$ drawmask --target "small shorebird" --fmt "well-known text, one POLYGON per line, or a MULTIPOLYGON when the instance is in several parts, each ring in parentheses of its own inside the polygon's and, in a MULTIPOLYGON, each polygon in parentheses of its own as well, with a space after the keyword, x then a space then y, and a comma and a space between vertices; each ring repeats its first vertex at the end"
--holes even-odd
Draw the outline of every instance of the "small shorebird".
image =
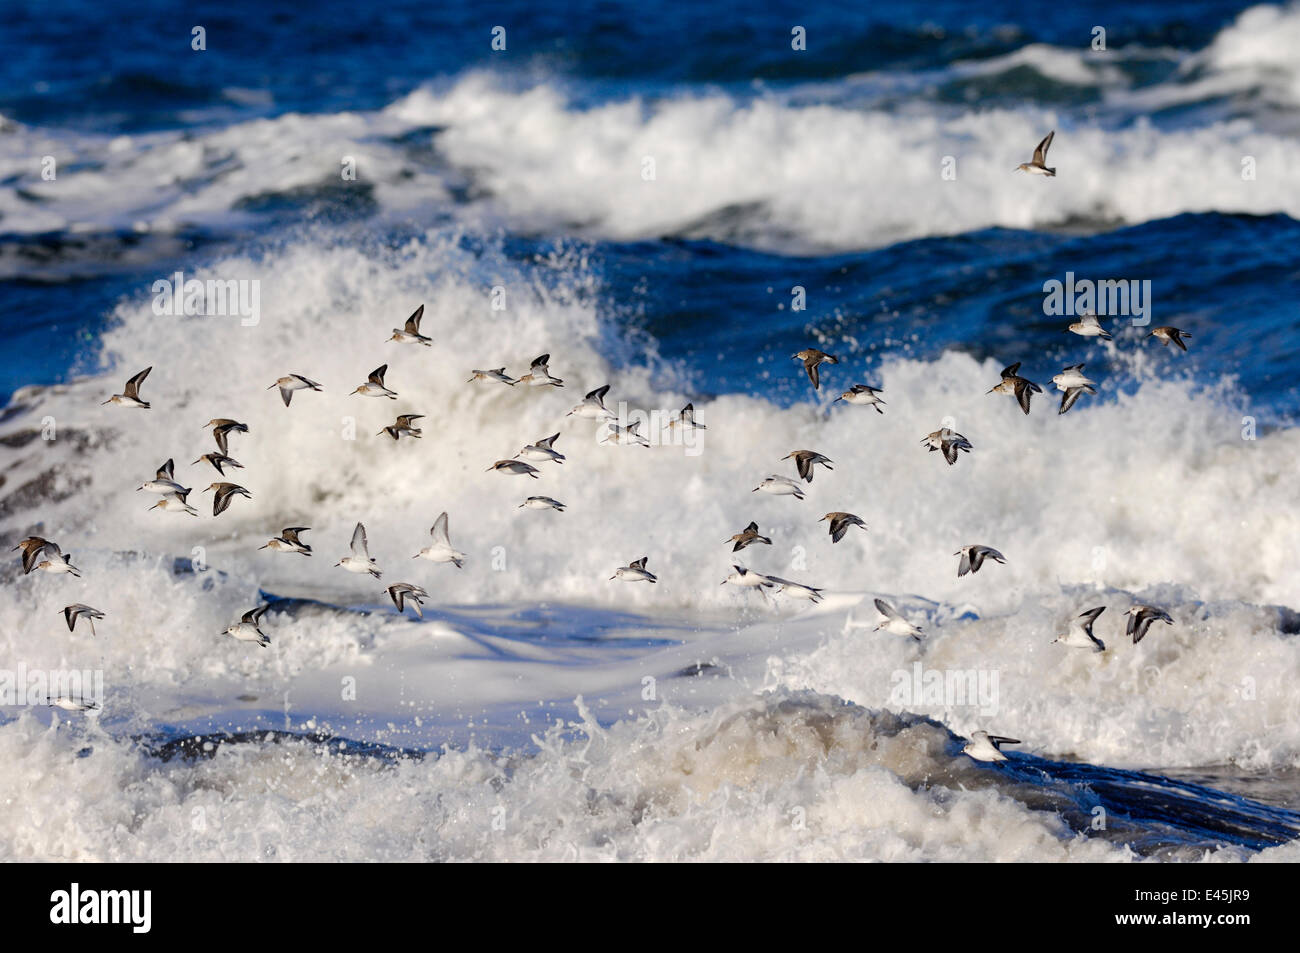
POLYGON ((300 540, 300 533, 309 531, 311 527, 289 527, 283 529, 280 535, 271 539, 258 549, 270 549, 277 552, 289 552, 298 553, 310 557, 312 552, 312 547, 300 540))
POLYGON ((650 444, 647 438, 638 432, 641 420, 634 420, 625 427, 621 426, 612 417, 604 423, 607 429, 605 434, 597 441, 603 444, 612 444, 620 446, 627 446, 638 445, 649 448, 650 444))
POLYGON ((398 415, 395 424, 383 428, 375 435, 382 435, 386 433, 396 441, 403 435, 413 438, 420 438, 422 434, 422 429, 414 426, 413 421, 424 418, 423 414, 398 415))
POLYGON ((617 579, 630 582, 645 581, 653 584, 657 582, 657 577, 646 569, 648 557, 644 556, 632 562, 627 566, 618 568, 610 579, 611 581, 617 579))
POLYGON ((792 359, 802 361, 806 372, 815 390, 819 390, 820 384, 819 365, 823 363, 838 364, 840 359, 815 348, 807 348, 792 355, 792 359))
POLYGON ((369 374, 367 382, 360 385, 351 393, 365 396, 397 398, 397 393, 385 387, 384 378, 388 365, 384 364, 377 368, 369 374))
POLYGON ((505 374, 505 366, 499 368, 486 370, 474 369, 471 378, 466 381, 470 384, 476 380, 495 380, 513 387, 518 381, 511 378, 505 374))
POLYGON ((1007 737, 990 735, 985 731, 981 730, 973 733, 970 740, 962 749, 962 753, 978 761, 985 762, 995 762, 1009 760, 1000 750, 1000 746, 1004 744, 1021 744, 1019 740, 1007 737))
POLYGON ((839 542, 846 534, 850 526, 859 526, 866 532, 867 527, 863 520, 851 513, 838 511, 825 514, 819 521, 830 521, 829 532, 833 544, 839 542))
POLYGON ((183 489, 179 491, 164 494, 160 500, 148 509, 161 509, 167 512, 175 512, 184 513, 196 517, 200 516, 198 511, 186 501, 191 489, 183 489))
POLYGON ((596 420, 616 417, 613 413, 606 408, 603 402, 605 396, 610 389, 610 385, 606 384, 587 393, 582 401, 575 405, 565 416, 573 415, 596 420))
POLYGON ((393 329, 393 335, 387 340, 402 343, 418 343, 427 347, 432 345, 432 339, 420 333, 420 324, 424 311, 424 304, 422 304, 405 320, 404 329, 393 329))
POLYGON ((552 498, 545 496, 530 496, 524 502, 520 504, 518 508, 549 509, 553 509, 560 512, 564 511, 566 505, 552 498))
POLYGON ((223 453, 210 453, 202 455, 191 464, 208 463, 214 467, 220 475, 224 475, 223 467, 228 466, 235 468, 243 468, 242 464, 223 453))
POLYGON ((136 374, 127 381, 123 393, 111 396, 104 404, 112 404, 142 409, 150 409, 150 403, 139 398, 139 388, 152 370, 151 366, 136 374))
POLYGON ((136 489, 162 494, 175 493, 187 493, 191 490, 182 486, 174 480, 174 461, 169 458, 157 471, 154 479, 143 484, 136 489))
POLYGON ((1113 336, 1102 327, 1096 314, 1088 311, 1079 316, 1079 321, 1070 324, 1067 330, 1081 336, 1088 337, 1099 337, 1105 340, 1110 340, 1113 336))
POLYGON ((835 399, 836 401, 843 400, 847 403, 855 405, 866 405, 873 406, 878 413, 883 414, 881 407, 886 403, 877 396, 883 391, 863 384, 856 384, 835 399))
POLYGON ((695 419, 695 410, 692 403, 688 403, 682 408, 677 417, 669 421, 666 426, 670 432, 680 427, 684 432, 707 429, 706 425, 697 423, 695 419))
POLYGON ((940 450, 949 465, 953 465, 958 458, 958 451, 968 452, 974 448, 966 437, 945 427, 929 434, 921 441, 922 445, 927 446, 929 451, 940 450))
POLYGON ((290 374, 280 378, 266 389, 274 389, 278 387, 283 401, 286 407, 290 405, 293 393, 298 390, 310 389, 318 392, 322 390, 321 385, 303 376, 296 374, 290 374))
POLYGON ((48 707, 56 707, 68 712, 83 712, 100 710, 100 705, 96 702, 68 696, 58 696, 47 700, 48 707))
POLYGON ((62 552, 57 544, 38 536, 31 536, 22 540, 11 551, 22 551, 21 558, 25 576, 35 569, 45 551, 49 551, 56 554, 62 552))
POLYGON ((884 630, 897 635, 910 637, 918 641, 923 641, 923 630, 907 621, 891 604, 884 600, 877 598, 873 602, 883 618, 881 622, 876 625, 874 631, 884 630))
POLYGON ((1093 635, 1093 625, 1095 621, 1105 610, 1106 606, 1101 606, 1086 611, 1070 622, 1067 632, 1057 637, 1051 641, 1069 647, 1088 648, 1095 652, 1101 652, 1105 650, 1105 643, 1093 635))
POLYGON ((409 601, 414 612, 419 619, 423 617, 421 600, 429 598, 428 593, 421 587, 405 583, 399 583, 387 587, 387 591, 399 613, 404 613, 405 603, 409 601))
POLYGON ((756 521, 751 521, 742 532, 734 535, 723 544, 734 541, 733 552, 737 552, 750 545, 756 543, 771 545, 771 539, 759 534, 756 521))
POLYGON ((558 432, 552 436, 538 440, 533 444, 525 446, 515 457, 542 462, 553 461, 560 465, 567 457, 554 450, 553 445, 560 435, 558 432))
POLYGON ((779 577, 769 575, 764 578, 776 586, 778 594, 787 594, 794 598, 807 600, 815 604, 822 601, 822 589, 786 580, 779 577))
POLYGON ((767 588, 774 588, 777 584, 766 576, 741 566, 733 564, 734 572, 728 575, 720 585, 731 584, 743 588, 756 588, 761 595, 767 600, 767 595, 763 590, 767 588))
POLYGON ((510 460, 499 460, 490 467, 485 472, 494 470, 507 475, 527 475, 538 480, 539 471, 529 463, 512 459, 510 460))
POLYGON ((368 573, 376 578, 383 575, 376 565, 376 560, 368 555, 368 546, 365 528, 362 523, 358 522, 353 533, 350 546, 351 554, 334 565, 354 573, 368 573))
POLYGON ((1020 361, 1003 368, 1001 375, 1002 380, 987 393, 996 393, 1014 395, 1026 416, 1030 411, 1030 402, 1034 393, 1041 393, 1041 389, 1038 385, 1019 375, 1020 361))
POLYGON ((204 427, 213 427, 213 435, 219 451, 223 455, 228 453, 227 437, 231 432, 248 433, 249 429, 246 424, 228 418, 217 418, 210 420, 204 427))
POLYGON ((1132 636, 1132 641, 1135 645, 1140 642, 1147 632, 1150 625, 1157 620, 1173 626, 1173 620, 1165 611, 1155 607, 1144 605, 1134 605, 1127 611, 1128 619, 1126 634, 1132 636))
POLYGON ((103 619, 105 616, 103 612, 81 603, 75 603, 65 607, 62 611, 70 632, 75 630, 75 626, 78 620, 83 617, 87 619, 93 636, 97 635, 93 624, 95 619, 103 619))
POLYGON ((1153 329, 1149 336, 1156 336, 1166 347, 1171 342, 1176 345, 1185 352, 1188 350, 1182 338, 1193 336, 1189 332, 1170 326, 1164 326, 1153 329))
POLYGON ((1053 376, 1052 381, 1062 393, 1062 397, 1058 415, 1066 413, 1083 393, 1096 394, 1095 386, 1096 382, 1088 379, 1082 372, 1086 364, 1080 363, 1065 367, 1061 373, 1053 376))
POLYGON ((219 515, 227 509, 235 496, 241 496, 251 499, 252 495, 246 488, 229 482, 215 482, 202 492, 214 491, 213 506, 213 516, 219 515))
POLYGON ((265 648, 270 645, 270 640, 260 629, 260 619, 270 606, 265 604, 243 614, 240 621, 229 626, 223 633, 243 642, 255 642, 261 647, 265 648))
POLYGON ((777 475, 771 475, 766 478, 756 487, 751 492, 761 491, 775 495, 792 495, 799 500, 804 499, 804 492, 797 482, 789 478, 777 475))
POLYGON ((71 554, 59 551, 58 547, 52 544, 43 549, 40 554, 46 557, 35 563, 34 569, 54 574, 69 573, 80 579, 80 573, 70 562, 71 554))
POLYGON ((463 561, 467 555, 456 550, 450 545, 448 512, 444 511, 436 519, 430 531, 433 541, 431 545, 420 550, 414 558, 424 558, 434 562, 451 562, 458 568, 463 568, 463 561))
POLYGON ((523 383, 530 386, 563 386, 563 381, 550 375, 548 366, 550 357, 549 353, 538 356, 531 364, 529 373, 518 379, 518 383, 523 383))
POLYGON ((781 459, 794 459, 798 475, 808 483, 813 482, 814 466, 819 463, 829 470, 835 469, 830 465, 833 461, 818 452, 809 450, 794 450, 781 459))
POLYGON ((1045 157, 1054 137, 1054 129, 1040 142, 1034 152, 1032 162, 1020 164, 1015 171, 1023 171, 1028 173, 1053 177, 1057 174, 1055 168, 1048 168, 1045 164, 1045 157))
POLYGON ((1005 559, 1001 553, 996 550, 984 545, 972 544, 961 548, 958 552, 953 554, 961 556, 958 572, 959 578, 969 573, 977 573, 987 557, 999 563, 1005 564, 1005 559))

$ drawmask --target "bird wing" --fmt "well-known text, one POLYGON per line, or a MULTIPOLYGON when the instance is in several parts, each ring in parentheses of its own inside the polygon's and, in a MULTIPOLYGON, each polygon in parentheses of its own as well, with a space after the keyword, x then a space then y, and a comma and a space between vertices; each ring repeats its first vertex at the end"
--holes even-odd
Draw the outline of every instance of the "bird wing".
POLYGON ((643 572, 646 571, 646 564, 649 557, 644 556, 629 564, 630 568, 639 570, 643 572))
POLYGON ((138 399, 138 394, 139 388, 152 370, 151 366, 131 377, 126 384, 124 391, 124 395, 128 397, 138 399))
POLYGON ((1033 164, 1040 165, 1044 165, 1047 152, 1054 138, 1054 129, 1041 141, 1035 150, 1033 158, 1033 164))
POLYGON ((430 531, 432 537, 435 543, 445 547, 450 548, 449 533, 449 522, 448 513, 444 510, 436 519, 430 531))
POLYGON ((602 402, 604 397, 610 388, 610 385, 606 384, 586 394, 585 399, 591 401, 602 402))
POLYGON ((365 529, 362 523, 358 522, 354 530, 351 540, 350 548, 353 555, 359 557, 368 559, 368 543, 365 529))
POLYGON ((1022 362, 1017 362, 1004 368, 1001 372, 1001 378, 1006 379, 1016 377, 1022 362))
POLYGON ((540 373, 544 376, 550 377, 548 368, 550 355, 547 353, 539 356, 530 364, 530 372, 534 374, 540 373))
POLYGON ((409 334, 418 335, 420 323, 424 310, 424 304, 421 304, 411 315, 406 321, 404 327, 405 331, 409 334))
POLYGON ((988 735, 987 740, 992 743, 995 747, 1004 744, 1019 744, 1022 742, 1017 739, 1003 736, 998 736, 988 735))
POLYGON ((173 459, 169 458, 156 472, 156 479, 160 480, 173 481, 174 463, 173 459))
POLYGON ((879 612, 888 619, 893 620, 902 620, 902 617, 892 605, 882 599, 876 598, 874 604, 879 612))
POLYGON ((541 448, 548 449, 552 449, 554 441, 557 439, 560 434, 558 432, 555 434, 542 440, 538 440, 536 445, 541 448))
POLYGON ((369 382, 377 385, 384 388, 384 377, 388 366, 385 364, 371 372, 368 378, 369 382))

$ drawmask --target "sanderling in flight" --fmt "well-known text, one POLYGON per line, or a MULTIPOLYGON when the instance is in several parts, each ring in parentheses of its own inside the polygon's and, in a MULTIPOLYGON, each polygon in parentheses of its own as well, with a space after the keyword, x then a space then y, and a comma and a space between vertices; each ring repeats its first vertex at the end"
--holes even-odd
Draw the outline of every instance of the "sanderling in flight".
POLYGON ((733 564, 734 572, 728 575, 720 585, 731 584, 743 588, 756 588, 761 595, 767 600, 767 595, 763 590, 767 588, 774 588, 777 584, 767 577, 744 567, 733 564))
POLYGON ((60 551, 56 545, 50 543, 38 552, 45 557, 34 564, 34 569, 54 574, 69 573, 80 579, 80 572, 71 563, 71 554, 60 551))
POLYGON ((1187 349, 1183 339, 1192 336, 1189 332, 1170 326, 1163 326, 1153 329, 1149 336, 1156 336, 1166 347, 1171 341, 1186 353, 1187 349))
POLYGON ((962 547, 958 552, 953 554, 961 557, 959 564, 958 574, 959 578, 969 573, 977 573, 987 557, 999 563, 1005 564, 1005 559, 1001 553, 987 546, 975 544, 962 547))
POLYGON ((1108 341, 1113 336, 1102 327, 1096 314, 1088 310, 1081 315, 1079 321, 1070 324, 1067 330, 1081 336, 1089 337, 1096 336, 1108 341))
POLYGON ((368 555, 368 546, 365 528, 362 523, 358 522, 353 533, 350 546, 351 554, 334 565, 350 572, 357 573, 368 573, 376 578, 380 577, 382 573, 376 566, 376 560, 368 555))
POLYGON ((885 403, 878 395, 883 391, 863 384, 856 384, 836 398, 836 401, 843 400, 847 403, 855 405, 872 405, 878 413, 883 414, 881 407, 885 403))
POLYGON ((986 731, 980 730, 973 733, 970 740, 962 749, 961 753, 965 754, 978 761, 987 762, 1007 761, 1007 757, 1000 751, 1000 746, 1004 744, 1021 744, 1019 740, 1007 737, 989 735, 986 731))
POLYGON ((192 465, 203 463, 207 463, 213 466, 217 470, 219 474, 224 476, 224 472, 223 467, 228 466, 235 468, 243 468, 243 465, 231 457, 222 453, 209 453, 202 455, 191 464, 192 465))
POLYGON ((1126 634, 1132 636, 1132 641, 1135 645, 1140 642, 1147 632, 1150 625, 1157 620, 1173 626, 1173 619, 1163 610, 1155 607, 1144 605, 1134 605, 1127 611, 1128 619, 1126 634))
POLYGON ((422 434, 422 429, 413 425, 415 420, 421 419, 426 415, 418 414, 398 415, 394 424, 383 428, 377 435, 387 434, 396 441, 402 436, 407 436, 413 438, 420 438, 422 434))
POLYGON ((808 348, 793 354, 791 358, 802 361, 808 376, 816 391, 820 386, 819 366, 823 363, 839 364, 839 359, 820 350, 813 348, 808 348))
POLYGON ((647 448, 651 445, 647 438, 638 432, 641 420, 634 420, 625 427, 618 425, 612 417, 605 422, 607 429, 605 433, 598 441, 603 444, 612 444, 620 446, 626 446, 639 445, 647 448))
POLYGON ((770 475, 750 492, 761 491, 775 495, 792 495, 799 500, 804 499, 804 492, 797 482, 789 478, 777 475, 770 475))
POLYGON ((215 482, 202 492, 214 491, 213 506, 213 516, 219 515, 227 509, 235 496, 241 496, 251 499, 252 495, 246 488, 229 482, 215 482))
POLYGON ((548 366, 550 357, 549 353, 538 356, 531 364, 529 373, 518 379, 518 383, 523 383, 530 386, 563 386, 563 381, 550 375, 548 366))
POLYGON ((1082 373, 1085 364, 1081 363, 1065 367, 1062 372, 1054 376, 1052 380, 1063 394, 1058 414, 1065 414, 1083 393, 1096 394, 1095 386, 1096 382, 1089 379, 1082 373))
POLYGON ((186 501, 191 490, 183 488, 178 491, 165 493, 160 500, 148 509, 161 509, 167 512, 175 512, 184 513, 196 517, 200 516, 198 511, 186 501))
POLYGON ((724 542, 734 542, 733 552, 737 552, 754 543, 760 543, 771 545, 771 539, 759 534, 758 525, 752 520, 742 532, 734 535, 724 542))
POLYGON ((868 528, 862 519, 851 513, 840 511, 826 513, 819 521, 830 521, 829 532, 833 543, 838 543, 846 534, 850 526, 860 526, 865 532, 868 528))
POLYGON ((567 458, 554 449, 553 444, 560 435, 557 431, 554 435, 536 441, 532 444, 526 446, 514 457, 543 462, 548 461, 553 461, 558 464, 563 462, 567 458))
POLYGON ((58 554, 61 550, 57 544, 38 536, 31 536, 22 540, 11 551, 22 551, 21 557, 24 574, 28 574, 36 568, 44 551, 48 550, 58 554))
POLYGON ((243 642, 255 642, 261 647, 266 648, 270 643, 270 639, 259 629, 260 619, 269 607, 269 604, 264 604, 243 614, 240 621, 229 626, 223 633, 243 642))
POLYGON ((545 496, 530 496, 524 502, 520 504, 518 508, 549 509, 553 509, 557 511, 563 512, 566 505, 552 498, 545 496))
POLYGON ((1041 389, 1038 385, 1019 375, 1020 361, 1003 368, 1001 375, 1001 381, 987 392, 1014 395, 1026 416, 1030 411, 1030 402, 1034 393, 1041 393, 1041 389))
POLYGON ((695 410, 692 403, 688 403, 682 408, 677 417, 669 421, 666 426, 669 431, 673 431, 679 428, 684 432, 707 429, 706 425, 697 423, 695 419, 695 410))
POLYGON ((430 531, 433 541, 431 545, 420 550, 414 558, 424 558, 434 562, 451 562, 458 568, 463 568, 463 561, 467 555, 456 550, 450 545, 448 513, 444 511, 436 519, 430 531))
POLYGON ((568 412, 566 416, 574 415, 589 419, 597 420, 616 417, 613 413, 606 408, 603 402, 605 396, 610 389, 610 385, 606 384, 586 394, 583 400, 577 404, 568 412))
POLYGON ((466 381, 470 384, 476 380, 495 380, 513 387, 518 381, 511 378, 505 373, 505 366, 499 368, 486 370, 474 369, 471 378, 466 381))
POLYGON ((292 396, 295 391, 307 389, 318 392, 322 390, 321 385, 301 375, 295 374, 290 374, 280 378, 266 389, 279 388, 280 394, 286 407, 290 405, 292 396))
POLYGON ((921 442, 930 451, 940 450, 949 465, 954 465, 960 452, 968 452, 974 448, 966 437, 948 428, 944 427, 927 435, 921 442))
POLYGON ((808 483, 813 482, 814 466, 819 463, 829 470, 835 469, 830 465, 833 461, 818 452, 809 450, 794 450, 781 459, 794 459, 798 475, 808 483))
POLYGON ((385 387, 384 378, 388 367, 386 363, 377 368, 369 374, 367 382, 358 386, 351 394, 359 394, 365 396, 397 398, 397 393, 385 387))
POLYGON ((657 577, 646 569, 648 556, 644 556, 632 562, 627 566, 616 569, 614 575, 610 577, 611 581, 617 579, 630 582, 645 581, 651 583, 657 583, 657 577))
POLYGON ((58 696, 47 701, 48 707, 56 707, 68 712, 84 712, 100 710, 100 705, 95 702, 69 696, 58 696))
POLYGON ((1045 157, 1054 137, 1054 129, 1040 142, 1034 152, 1031 162, 1020 164, 1014 171, 1024 171, 1028 173, 1053 177, 1056 173, 1056 169, 1045 166, 1045 157))
POLYGON ((249 429, 246 424, 228 418, 218 418, 210 420, 204 427, 213 427, 213 435, 219 451, 223 455, 228 454, 228 434, 233 432, 242 433, 248 433, 249 429))
POLYGON ((112 404, 143 409, 150 409, 150 403, 139 398, 139 389, 152 369, 152 365, 127 380, 123 393, 111 396, 104 404, 112 404))
POLYGON ((884 630, 897 635, 908 636, 918 641, 923 641, 923 630, 907 621, 891 604, 884 600, 876 598, 873 603, 883 618, 881 622, 876 625, 874 631, 884 630))
POLYGON ((404 613, 405 603, 409 602, 416 616, 422 619, 422 599, 429 598, 428 593, 421 587, 405 583, 399 583, 387 587, 387 591, 399 613, 404 613))
POLYGON ((311 557, 312 547, 300 539, 300 533, 310 531, 310 527, 289 527, 283 529, 280 535, 271 539, 258 549, 270 549, 276 552, 287 552, 298 553, 311 557))
POLYGON ((822 600, 822 589, 783 579, 779 577, 769 575, 764 578, 776 586, 778 594, 787 594, 793 598, 804 599, 816 604, 822 600))
POLYGON ((75 630, 76 622, 83 617, 87 619, 93 636, 97 635, 94 626, 94 619, 103 619, 105 616, 103 612, 87 605, 79 603, 75 603, 65 607, 62 611, 70 632, 75 630))
POLYGON ((1106 606, 1101 606, 1086 611, 1070 622, 1067 632, 1057 637, 1051 641, 1069 647, 1087 648, 1097 652, 1105 651, 1105 643, 1093 635, 1093 625, 1095 621, 1105 610, 1106 606))
POLYGON ((424 311, 424 305, 422 304, 409 316, 401 330, 394 328, 392 336, 388 341, 396 341, 400 343, 416 343, 431 347, 432 339, 420 333, 420 324, 424 311))
POLYGON ((504 474, 518 476, 527 475, 535 479, 539 478, 537 468, 523 461, 511 459, 498 461, 488 468, 486 472, 495 470, 504 474))
POLYGON ((162 494, 175 493, 187 493, 191 490, 182 486, 174 480, 174 465, 173 460, 169 458, 162 466, 157 469, 155 478, 141 485, 137 490, 145 490, 150 492, 162 494))

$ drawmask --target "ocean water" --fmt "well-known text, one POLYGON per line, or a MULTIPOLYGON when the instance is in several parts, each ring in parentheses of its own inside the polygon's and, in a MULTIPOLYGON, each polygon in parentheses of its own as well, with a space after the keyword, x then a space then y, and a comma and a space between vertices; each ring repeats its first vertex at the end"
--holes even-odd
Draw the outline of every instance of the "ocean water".
POLYGON ((0 714, 0 858, 7 860, 583 860, 1292 861, 1300 859, 1300 504, 1300 274, 1291 251, 1300 237, 1300 7, 1216 2, 1070 5, 1038 19, 1022 4, 716 5, 648 12, 633 3, 497 4, 491 12, 407 2, 272 14, 239 1, 203 21, 145 0, 124 32, 115 6, 75 2, 7 16, 0 72, 0 544, 35 533, 60 543, 83 575, 23 574, 15 552, 0 566, 0 675, 87 671, 103 709, 86 716, 7 696, 0 714), (1079 338, 1045 308, 1045 281, 1136 281, 1146 312, 1109 321, 1113 341, 1079 338), (161 314, 155 284, 176 275, 256 288, 257 314, 161 314), (208 419, 246 421, 230 445, 249 498, 211 516, 208 419), (604 445, 597 423, 565 414, 588 391, 607 383, 609 407, 656 436, 652 448, 604 445), (802 500, 750 492, 799 447, 828 455, 802 500), (825 589, 819 605, 719 585, 736 564, 825 589), (201 516, 162 513, 138 487, 169 457, 201 516), (564 464, 541 464, 537 482, 484 471, 556 431, 564 464), (543 352, 563 389, 467 383, 471 369, 504 366, 517 378, 543 352), (1028 415, 989 389, 1014 361, 1046 390, 1028 415), (1101 604, 1098 655, 1051 643, 1075 615, 1101 604), (412 561, 443 510, 465 567, 412 561), (1063 416, 1050 377, 1078 361, 1099 386, 1063 416), (979 764, 959 752, 974 730, 1021 739, 1002 764, 979 764), (874 597, 889 599, 926 630, 921 643, 875 630, 874 597), (360 520, 383 579, 335 568, 360 520), (946 422, 975 444, 953 468, 919 442, 946 422), (1161 606, 1174 618, 1132 645, 1122 615, 1135 602, 1161 606), (263 602, 269 648, 232 641, 222 630, 263 602), (311 558, 257 549, 284 526, 310 526, 311 558), (815 392, 791 353, 811 345, 840 356, 815 392), (423 618, 397 614, 383 587, 403 581, 428 589, 423 618), (958 579, 955 549, 979 541, 1007 560, 958 579), (1012 173, 1050 129, 1055 179, 1012 173), (659 426, 690 400, 707 431, 660 441, 659 426), (101 404, 145 366, 147 412, 101 404), (854 382, 883 387, 884 414, 833 400, 854 382), (385 341, 420 303, 428 349, 385 341), (292 371, 322 383, 285 407, 269 384, 292 371), (833 545, 819 516, 852 510, 868 525, 833 545), (378 436, 396 413, 424 413, 422 440, 378 436), (95 629, 66 629, 61 608, 81 601, 106 613, 95 629), (382 363, 397 401, 348 394, 382 363), (735 553, 723 542, 753 519, 773 542, 735 553), (646 554, 657 585, 609 580, 615 569, 646 554), (1187 354, 1147 336, 1159 324, 1189 330, 1187 354), (564 501, 564 513, 518 508, 531 493, 564 501))

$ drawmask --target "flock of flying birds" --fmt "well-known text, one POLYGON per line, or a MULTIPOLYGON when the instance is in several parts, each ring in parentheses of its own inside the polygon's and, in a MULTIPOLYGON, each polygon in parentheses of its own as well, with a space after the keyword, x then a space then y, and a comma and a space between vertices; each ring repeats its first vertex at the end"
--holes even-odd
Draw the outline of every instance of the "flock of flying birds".
MULTIPOLYGON (((609 384, 589 392, 567 415, 603 422, 608 429, 600 442, 650 447, 636 420, 623 427, 604 403, 609 384)), ((793 461, 797 479, 775 474, 765 477, 752 491, 805 498, 799 479, 811 485, 817 465, 833 471, 832 460, 817 451, 797 448, 781 459, 793 461)), ((824 590, 735 565, 722 584, 773 592, 818 603, 824 590)), ((559 432, 525 446, 514 458, 495 462, 487 471, 538 479, 541 471, 534 463, 562 463, 566 458, 554 448, 559 432)), ((19 542, 24 574, 36 571, 81 575, 58 544, 33 535, 19 542)), ((199 516, 187 499, 192 490, 175 481, 173 460, 169 458, 139 490, 160 495, 153 509, 199 516)), ((534 359, 528 373, 514 380, 503 367, 473 370, 467 382, 492 381, 507 385, 564 387, 564 382, 549 373, 549 353, 534 359)), ((229 435, 248 432, 248 425, 232 419, 216 418, 209 421, 217 451, 201 455, 193 464, 209 464, 221 475, 243 466, 229 455, 229 435)), ((1068 412, 1083 394, 1096 395, 1096 382, 1084 376, 1085 363, 1076 363, 1050 378, 1062 395, 1058 415, 1068 412)), ((433 542, 412 557, 461 566, 467 557, 450 544, 447 512, 442 512, 430 530, 433 542)), ((1020 361, 1002 370, 1000 380, 987 392, 1013 396, 1026 416, 1030 413, 1032 396, 1043 388, 1020 374, 1020 361)), ((1093 625, 1106 606, 1084 611, 1054 643, 1102 652, 1106 644, 1093 634, 1093 625)), ((968 438, 944 426, 920 440, 929 452, 940 451, 949 466, 974 448, 968 438)), ((334 566, 378 578, 383 574, 369 554, 365 526, 357 522, 349 553, 334 566)), ((264 647, 271 643, 259 624, 269 605, 259 605, 228 627, 223 634, 264 647)), ((1136 645, 1155 621, 1174 624, 1166 611, 1146 604, 1129 607, 1126 633, 1136 645)), ((882 620, 874 628, 921 641, 924 633, 882 598, 873 600, 882 620)), ((959 549, 958 577, 979 572, 987 559, 1005 565, 1005 557, 990 545, 972 544, 959 549)), ((1006 761, 998 746, 1019 741, 979 731, 962 751, 979 761, 1006 761)), ((311 556, 313 548, 300 537, 311 527, 287 527, 259 548, 311 556)), ((821 388, 821 366, 839 364, 839 358, 811 346, 792 355, 801 363, 815 391, 821 388)), ((397 582, 386 589, 399 613, 409 604, 419 618, 428 593, 418 585, 397 582)), ((122 391, 103 403, 145 410, 151 405, 139 395, 151 366, 130 378, 122 391)), ((883 412, 882 389, 855 383, 834 400, 883 412)), ((286 408, 297 391, 321 392, 322 385, 301 374, 289 373, 267 387, 278 390, 286 408)), ((236 497, 252 498, 246 487, 220 480, 204 490, 213 493, 212 516, 224 513, 236 497)), ((430 347, 433 340, 420 332, 423 304, 387 340, 430 347)), ((825 514, 832 543, 839 543, 854 526, 867 531, 865 522, 853 513, 838 511, 825 514)), ((397 400, 397 393, 385 385, 386 364, 373 371, 351 394, 397 400)), ((421 437, 420 414, 404 414, 377 433, 397 440, 421 437)), ((609 580, 656 583, 658 577, 647 568, 647 556, 615 569, 609 580)), ((70 632, 84 617, 94 634, 94 621, 106 617, 102 611, 77 602, 62 610, 70 632)), ((1045 157, 1054 137, 1054 130, 1036 148, 1032 162, 1021 164, 1017 170, 1054 178, 1056 169, 1046 167, 1045 157)), ((1112 339, 1095 314, 1086 313, 1066 330, 1086 338, 1112 339)), ((754 521, 726 541, 736 553, 753 544, 772 544, 754 521)), ((693 404, 689 403, 667 425, 668 430, 708 429, 696 421, 693 404)), ((1166 325, 1149 334, 1186 352, 1186 331, 1166 325)), ((548 496, 534 495, 521 502, 520 507, 564 511, 566 505, 548 496)), ((71 711, 97 707, 92 703, 63 698, 51 702, 71 711)))

